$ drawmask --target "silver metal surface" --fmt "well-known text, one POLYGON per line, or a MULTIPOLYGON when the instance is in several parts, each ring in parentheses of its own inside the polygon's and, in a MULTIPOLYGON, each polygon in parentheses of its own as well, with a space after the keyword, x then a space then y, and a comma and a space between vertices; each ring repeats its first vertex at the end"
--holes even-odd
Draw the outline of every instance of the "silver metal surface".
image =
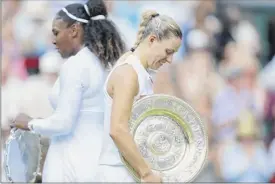
POLYGON ((7 178, 10 182, 35 182, 36 178, 41 175, 40 170, 41 152, 40 137, 32 132, 18 129, 12 129, 9 137, 5 144, 4 155, 4 162, 5 170, 7 178))
MULTIPOLYGON (((134 103, 132 114, 129 124, 130 130, 139 149, 144 158, 150 165, 153 171, 160 173, 164 182, 192 182, 200 172, 203 167, 207 157, 208 149, 208 141, 206 129, 198 114, 192 109, 192 107, 180 99, 172 96, 158 94, 145 97, 134 103)), ((126 166, 137 182, 140 181, 139 176, 123 157, 121 157, 126 166)))

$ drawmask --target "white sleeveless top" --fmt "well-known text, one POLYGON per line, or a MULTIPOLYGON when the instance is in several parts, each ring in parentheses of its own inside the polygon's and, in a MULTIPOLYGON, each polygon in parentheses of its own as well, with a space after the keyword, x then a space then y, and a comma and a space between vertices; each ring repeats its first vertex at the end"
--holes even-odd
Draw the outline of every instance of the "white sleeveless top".
POLYGON ((109 95, 107 91, 107 86, 109 78, 113 71, 118 67, 127 64, 131 65, 136 72, 138 76, 138 80, 139 88, 138 94, 135 96, 135 100, 136 100, 143 96, 153 94, 153 84, 152 79, 148 72, 145 69, 141 63, 138 57, 134 55, 130 55, 125 61, 125 62, 117 64, 112 70, 107 78, 105 82, 104 89, 105 108, 104 121, 104 125, 103 142, 100 160, 99 164, 104 165, 124 165, 121 161, 119 153, 117 148, 115 144, 109 134, 110 132, 110 126, 111 122, 110 122, 112 103, 112 99, 109 95))

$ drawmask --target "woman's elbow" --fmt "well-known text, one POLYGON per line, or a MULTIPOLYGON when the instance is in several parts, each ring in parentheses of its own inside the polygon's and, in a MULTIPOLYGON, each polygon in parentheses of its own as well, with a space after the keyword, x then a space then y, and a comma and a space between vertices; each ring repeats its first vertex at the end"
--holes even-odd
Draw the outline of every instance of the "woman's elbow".
POLYGON ((110 137, 114 140, 116 140, 118 136, 119 135, 118 130, 114 129, 111 129, 109 133, 110 137))
POLYGON ((67 135, 71 133, 73 128, 73 123, 69 120, 64 120, 63 123, 60 123, 61 127, 60 125, 57 129, 57 134, 59 134, 59 136, 62 135, 67 135))
POLYGON ((126 132, 125 128, 119 126, 117 127, 111 127, 109 134, 110 136, 114 141, 120 138, 121 137, 123 137, 127 131, 126 132))

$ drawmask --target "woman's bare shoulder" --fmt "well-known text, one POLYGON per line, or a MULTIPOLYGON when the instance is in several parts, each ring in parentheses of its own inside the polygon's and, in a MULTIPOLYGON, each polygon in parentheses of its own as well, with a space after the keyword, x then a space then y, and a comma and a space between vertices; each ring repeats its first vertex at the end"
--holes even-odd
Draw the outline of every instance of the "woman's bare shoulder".
POLYGON ((110 80, 116 83, 123 83, 124 85, 129 84, 129 85, 133 85, 134 82, 138 80, 138 76, 136 72, 132 66, 126 63, 125 64, 118 67, 113 71, 110 77, 110 80))

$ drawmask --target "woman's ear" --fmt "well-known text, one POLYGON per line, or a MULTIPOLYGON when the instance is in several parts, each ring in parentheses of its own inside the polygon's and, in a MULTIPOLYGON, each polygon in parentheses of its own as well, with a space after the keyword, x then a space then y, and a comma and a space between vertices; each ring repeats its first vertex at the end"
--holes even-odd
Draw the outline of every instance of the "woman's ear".
POLYGON ((154 43, 157 39, 158 38, 154 35, 151 35, 148 37, 149 41, 150 44, 154 43))
POLYGON ((77 37, 80 27, 80 24, 76 23, 72 25, 70 31, 70 33, 73 38, 77 37))

